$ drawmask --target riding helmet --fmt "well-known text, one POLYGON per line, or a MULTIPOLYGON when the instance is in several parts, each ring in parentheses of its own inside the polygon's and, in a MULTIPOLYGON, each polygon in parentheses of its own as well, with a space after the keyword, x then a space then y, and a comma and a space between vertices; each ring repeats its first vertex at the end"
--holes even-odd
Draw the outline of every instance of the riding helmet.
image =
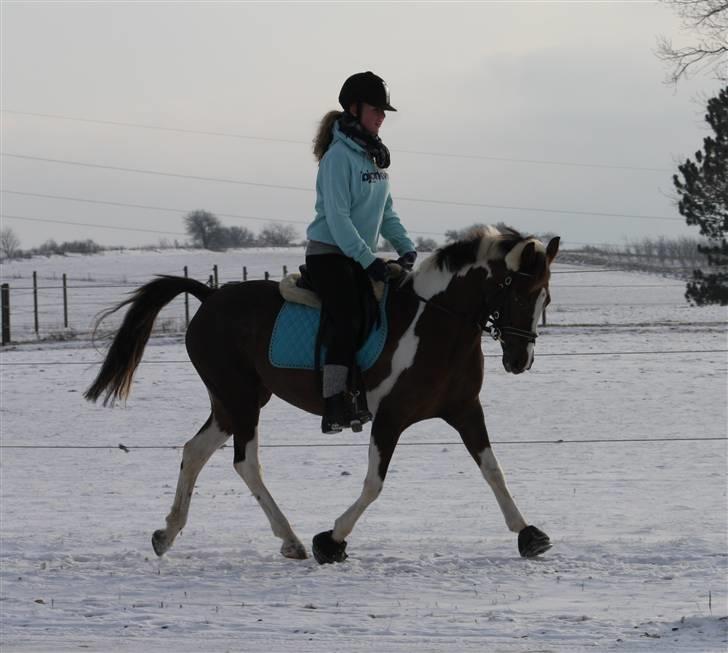
POLYGON ((384 80, 370 71, 357 73, 347 78, 342 87, 339 96, 339 103, 345 111, 349 111, 350 104, 364 102, 378 108, 390 111, 397 111, 390 103, 390 98, 389 89, 384 80))

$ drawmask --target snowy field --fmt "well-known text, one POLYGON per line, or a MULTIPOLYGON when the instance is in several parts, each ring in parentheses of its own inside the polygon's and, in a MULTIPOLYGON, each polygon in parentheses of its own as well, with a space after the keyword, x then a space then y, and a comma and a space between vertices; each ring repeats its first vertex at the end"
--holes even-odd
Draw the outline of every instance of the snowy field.
MULTIPOLYGON (((156 273, 188 274, 205 280, 217 263, 221 282, 239 278, 244 264, 252 277, 297 267, 302 250, 217 254, 158 252, 34 260, 2 266, 2 281, 11 285, 14 344, 0 353, 2 459, 0 466, 0 647, 4 651, 485 651, 489 652, 666 651, 719 652, 728 648, 728 526, 726 522, 726 311, 720 308, 691 308, 683 301, 683 283, 654 276, 555 265, 548 327, 541 330, 533 370, 517 377, 504 374, 497 344, 484 340, 487 374, 481 397, 494 447, 515 499, 528 520, 549 534, 555 547, 540 559, 521 560, 493 496, 454 432, 439 420, 422 423, 404 433, 380 498, 370 507, 349 538, 349 561, 335 566, 283 559, 262 511, 232 467, 232 448, 217 452, 199 478, 187 526, 165 557, 158 560, 151 549, 150 534, 162 527, 173 498, 182 446, 208 416, 207 394, 188 361, 178 330, 184 322, 184 304, 178 300, 160 318, 168 326, 149 344, 128 404, 110 409, 86 403, 80 395, 95 375, 101 355, 86 338, 54 343, 36 339, 22 299, 34 269, 39 278, 41 306, 57 301, 60 276, 67 273, 73 331, 87 333, 94 313, 109 304, 156 273)), ((262 461, 268 487, 306 545, 358 497, 366 468, 367 435, 322 436, 317 419, 273 399, 261 416, 262 461)), ((48 305, 41 334, 63 331, 62 314, 48 305)))

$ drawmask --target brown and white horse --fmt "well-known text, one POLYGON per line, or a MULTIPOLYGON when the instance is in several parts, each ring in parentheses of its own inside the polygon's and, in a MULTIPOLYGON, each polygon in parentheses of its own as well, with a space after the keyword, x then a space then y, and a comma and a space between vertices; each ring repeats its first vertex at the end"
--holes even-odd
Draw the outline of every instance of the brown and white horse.
MULTIPOLYGON (((485 329, 501 343, 504 369, 516 375, 531 368, 537 323, 549 299, 550 265, 558 252, 559 238, 552 239, 547 245, 510 229, 486 227, 435 252, 389 293, 387 309, 389 330, 384 349, 376 364, 363 375, 372 416, 368 471, 360 497, 335 521, 333 529, 318 534, 313 541, 313 553, 320 563, 345 560, 346 540, 364 511, 379 495, 400 434, 415 422, 439 417, 457 430, 495 496, 509 529, 518 535, 519 551, 524 558, 539 555, 551 546, 548 536, 525 521, 510 494, 503 474, 490 445, 479 397, 485 368, 480 339, 485 329)), ((137 289, 131 298, 102 315, 130 306, 96 379, 84 396, 94 402, 104 393, 106 402, 127 396, 158 312, 179 293, 190 292, 202 302, 186 333, 186 345, 191 360, 209 392, 212 413, 200 431, 185 444, 176 494, 165 528, 156 531, 151 539, 157 556, 166 553, 185 524, 196 479, 208 460, 232 435, 234 444, 234 466, 267 515, 274 534, 282 540, 281 554, 290 558, 307 558, 306 550, 265 486, 258 459, 258 424, 260 411, 273 394, 299 408, 321 416, 323 405, 316 371, 276 368, 269 363, 268 352, 273 325, 283 302, 275 281, 256 281, 228 284, 214 290, 197 281, 176 277, 160 277, 137 289)))

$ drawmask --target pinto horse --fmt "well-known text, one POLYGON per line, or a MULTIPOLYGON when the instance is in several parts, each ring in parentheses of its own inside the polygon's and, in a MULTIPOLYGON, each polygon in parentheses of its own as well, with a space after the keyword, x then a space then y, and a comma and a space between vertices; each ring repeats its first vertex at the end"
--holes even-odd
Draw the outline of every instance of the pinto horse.
MULTIPOLYGON (((334 527, 313 537, 313 554, 319 563, 342 562, 346 557, 346 539, 363 513, 380 494, 391 459, 401 433, 414 423, 438 417, 456 429, 494 494, 509 529, 518 535, 519 553, 526 558, 539 555, 552 546, 547 535, 525 521, 508 490, 503 473, 492 450, 479 397, 485 371, 481 342, 484 329, 501 343, 504 370, 518 375, 532 366, 538 320, 549 301, 550 265, 557 253, 560 239, 554 238, 546 246, 534 237, 525 237, 512 229, 485 227, 435 252, 395 287, 394 281, 387 299, 388 334, 381 356, 362 376, 372 417, 368 469, 360 497, 334 522, 334 527)), ((97 377, 84 396, 93 402, 105 394, 104 404, 127 396, 158 312, 178 294, 188 291, 202 302, 186 332, 186 347, 193 364, 209 392, 212 413, 197 434, 185 444, 174 501, 164 529, 156 530, 151 538, 156 555, 164 555, 186 523, 195 481, 208 460, 232 435, 234 446, 233 464, 267 516, 274 534, 282 540, 281 552, 286 558, 305 559, 308 553, 263 482, 258 457, 258 413, 273 394, 301 409, 320 416, 324 408, 316 371, 273 367, 268 358, 272 329, 283 300, 275 281, 255 281, 227 284, 216 290, 189 278, 163 276, 143 285, 127 300, 102 315, 100 319, 125 306, 129 307, 97 377)))

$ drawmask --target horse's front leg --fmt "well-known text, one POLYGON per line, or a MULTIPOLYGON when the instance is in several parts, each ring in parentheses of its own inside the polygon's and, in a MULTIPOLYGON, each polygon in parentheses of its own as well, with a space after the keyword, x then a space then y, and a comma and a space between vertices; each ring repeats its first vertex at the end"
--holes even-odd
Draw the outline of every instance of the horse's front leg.
POLYGON ((527 524, 509 492, 504 475, 492 450, 486 429, 482 407, 477 399, 466 407, 446 417, 446 421, 458 431, 467 449, 478 465, 483 475, 493 492, 509 529, 518 534, 518 543, 520 554, 524 557, 533 557, 543 553, 551 547, 549 537, 534 526, 527 524))
POLYGON ((346 550, 347 543, 345 538, 351 533, 355 525, 370 504, 380 495, 389 464, 402 429, 384 425, 385 419, 377 416, 372 425, 372 432, 369 448, 368 470, 360 496, 335 522, 333 530, 322 532, 315 536, 312 545, 314 556, 320 564, 344 561, 347 557, 346 550))

